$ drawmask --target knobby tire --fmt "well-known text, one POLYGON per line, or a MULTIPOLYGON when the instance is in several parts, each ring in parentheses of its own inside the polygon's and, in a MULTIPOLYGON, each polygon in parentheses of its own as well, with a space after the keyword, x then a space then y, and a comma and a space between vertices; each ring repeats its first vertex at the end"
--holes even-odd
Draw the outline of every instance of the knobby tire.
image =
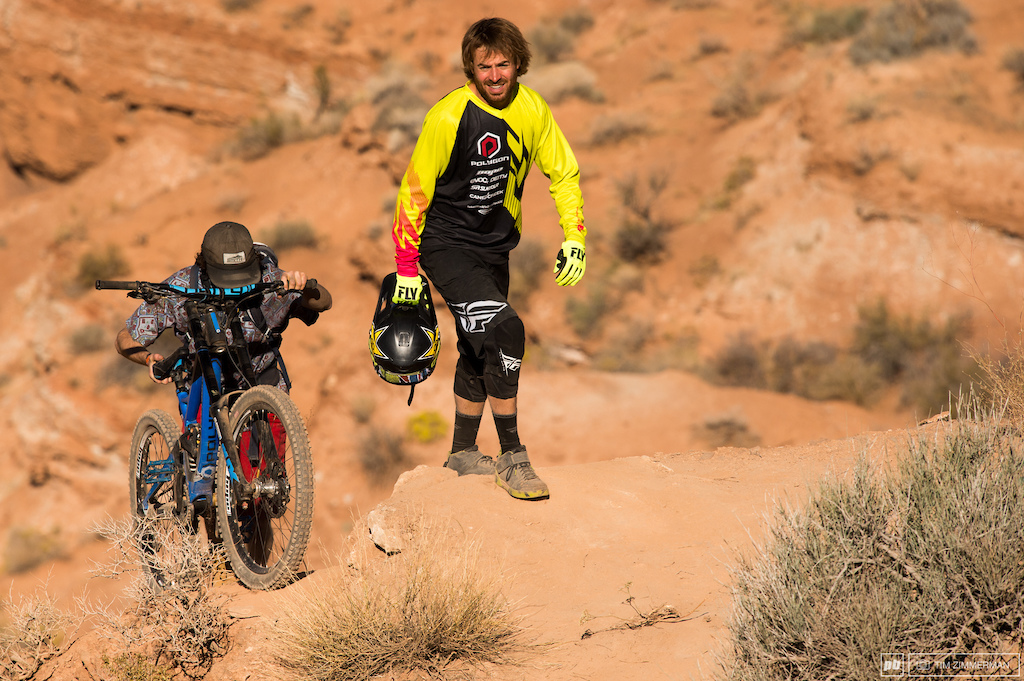
POLYGON ((226 457, 221 456, 218 463, 217 492, 217 512, 219 529, 231 567, 241 582, 250 589, 265 590, 285 586, 298 576, 310 536, 314 496, 312 455, 304 423, 298 409, 287 394, 272 386, 257 386, 242 393, 230 410, 230 436, 238 447, 244 470, 234 472, 272 489, 266 493, 257 493, 251 502, 239 499, 229 476, 226 457))
POLYGON ((185 496, 184 472, 181 468, 179 454, 176 448, 181 429, 175 419, 166 411, 154 409, 144 413, 138 420, 133 433, 129 466, 129 502, 134 521, 133 533, 143 565, 157 587, 164 587, 174 579, 173 572, 177 562, 175 552, 182 532, 195 533, 195 521, 189 517, 189 509, 185 496))

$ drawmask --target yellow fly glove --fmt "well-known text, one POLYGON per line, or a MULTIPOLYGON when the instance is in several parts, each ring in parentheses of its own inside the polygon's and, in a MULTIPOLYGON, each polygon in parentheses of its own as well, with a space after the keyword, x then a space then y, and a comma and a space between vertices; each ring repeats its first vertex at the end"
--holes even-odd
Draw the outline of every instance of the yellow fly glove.
POLYGON ((398 305, 418 305, 423 289, 422 275, 417 275, 413 277, 408 277, 401 275, 396 275, 396 284, 392 302, 398 305))
POLYGON ((561 249, 558 253, 554 270, 556 277, 556 283, 560 286, 575 286, 583 276, 586 268, 585 247, 583 243, 573 240, 567 240, 562 243, 561 249))

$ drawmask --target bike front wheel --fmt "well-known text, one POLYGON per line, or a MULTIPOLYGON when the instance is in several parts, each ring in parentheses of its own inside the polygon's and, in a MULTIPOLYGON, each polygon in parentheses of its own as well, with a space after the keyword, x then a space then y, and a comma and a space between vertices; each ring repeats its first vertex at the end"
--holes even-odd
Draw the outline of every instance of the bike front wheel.
POLYGON ((272 386, 257 386, 244 392, 232 407, 230 414, 230 436, 238 449, 242 470, 235 471, 223 455, 219 458, 217 485, 217 513, 220 532, 233 571, 243 584, 252 589, 274 589, 290 583, 298 574, 310 536, 314 496, 312 456, 305 426, 298 409, 287 394, 272 386), (254 492, 251 499, 239 496, 237 483, 242 480, 252 484, 254 492))
POLYGON ((175 547, 180 544, 183 533, 195 533, 196 528, 190 518, 185 494, 184 475, 177 446, 180 428, 174 418, 164 410, 149 410, 140 417, 133 433, 129 466, 129 502, 134 521, 134 535, 143 565, 158 586, 163 587, 173 580, 179 559, 175 547))

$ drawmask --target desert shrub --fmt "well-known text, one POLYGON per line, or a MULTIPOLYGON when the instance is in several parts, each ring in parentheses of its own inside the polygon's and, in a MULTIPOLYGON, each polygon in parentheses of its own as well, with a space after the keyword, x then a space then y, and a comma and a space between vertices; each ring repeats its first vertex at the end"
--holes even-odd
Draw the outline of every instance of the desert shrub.
POLYGON ((835 361, 838 354, 836 347, 817 341, 812 341, 804 344, 790 337, 785 337, 776 344, 771 354, 771 368, 769 374, 769 387, 776 392, 800 394, 807 381, 807 374, 816 372, 835 361))
POLYGON ((874 98, 862 96, 851 99, 847 104, 846 108, 847 120, 851 123, 860 123, 868 121, 875 117, 878 107, 877 102, 874 98))
POLYGON ((704 34, 700 37, 695 57, 700 58, 729 51, 728 47, 722 37, 704 34))
POLYGON ((152 663, 141 653, 125 652, 112 657, 106 654, 101 656, 101 660, 106 668, 110 671, 116 681, 173 681, 173 671, 169 668, 152 663))
POLYGON ((234 141, 230 148, 232 154, 246 161, 256 160, 265 156, 274 149, 284 144, 286 140, 286 120, 274 112, 270 112, 263 118, 252 118, 247 125, 241 128, 237 133, 234 141))
POLYGON ((854 355, 842 354, 836 357, 834 361, 817 367, 817 371, 807 372, 797 394, 809 399, 821 401, 830 400, 842 400, 865 406, 871 404, 879 394, 884 384, 877 367, 854 355))
POLYGON ((894 0, 873 13, 850 47, 849 55, 854 64, 863 65, 874 61, 887 62, 915 56, 926 50, 935 48, 956 49, 966 54, 977 52, 977 41, 967 28, 972 19, 970 13, 956 0, 894 0))
POLYGON ((710 447, 732 447, 749 448, 758 446, 761 441, 760 436, 750 430, 749 425, 743 417, 731 414, 711 416, 693 427, 693 433, 695 437, 703 441, 710 447))
POLYGON ((431 410, 418 413, 407 420, 406 427, 407 435, 411 440, 424 444, 432 443, 444 437, 447 431, 447 421, 436 411, 431 410))
POLYGON ((376 486, 383 486, 395 480, 400 473, 410 468, 412 462, 404 447, 404 443, 401 436, 389 430, 378 428, 372 428, 361 440, 359 444, 359 463, 368 480, 376 486))
POLYGON ((238 214, 241 212, 248 200, 248 195, 240 192, 227 192, 218 198, 215 208, 218 213, 227 213, 238 214))
POLYGON ((322 64, 318 64, 314 69, 313 75, 314 79, 314 88, 317 98, 317 106, 316 117, 320 116, 330 107, 332 91, 329 75, 326 66, 322 64))
POLYGON ((510 281, 508 298, 513 307, 527 309, 529 297, 539 287, 542 275, 552 269, 555 261, 554 254, 549 255, 545 253, 544 247, 538 241, 526 240, 521 242, 510 254, 509 262, 510 274, 510 281))
POLYGON ((79 355, 95 352, 113 346, 111 335, 103 325, 95 324, 90 324, 75 329, 68 337, 69 348, 72 354, 79 355))
POLYGON ((113 556, 111 562, 98 568, 98 576, 109 578, 129 578, 124 592, 125 610, 112 611, 109 607, 83 603, 85 609, 105 635, 121 641, 124 649, 107 662, 108 666, 128 679, 184 678, 193 680, 205 678, 214 662, 228 650, 230 621, 225 607, 230 597, 214 588, 225 576, 225 558, 222 550, 191 530, 184 522, 167 522, 167 518, 148 517, 143 519, 133 518, 110 520, 95 529, 96 533, 109 539, 113 556), (158 584, 146 566, 164 575, 158 584), (155 545, 162 547, 158 553, 143 549, 155 545), (153 676, 132 676, 145 673, 153 676))
POLYGON ((36 678, 36 673, 46 661, 60 654, 70 642, 79 622, 71 613, 58 607, 54 598, 42 591, 34 595, 22 597, 16 601, 0 602, 0 678, 12 681, 25 681, 36 678))
POLYGON ((530 44, 533 56, 538 65, 560 62, 572 53, 574 48, 574 35, 559 23, 548 21, 542 21, 529 32, 527 39, 530 44))
POLYGON ((858 6, 842 6, 844 7, 803 9, 790 15, 788 42, 795 44, 809 43, 822 44, 838 41, 854 36, 862 29, 868 16, 868 10, 858 6))
POLYGON ((1024 432, 1024 334, 1012 342, 1005 340, 997 354, 983 353, 975 349, 969 349, 968 354, 977 367, 977 387, 981 393, 988 397, 1007 422, 1020 432, 1024 432))
POLYGON ((376 403, 374 399, 368 395, 363 394, 354 396, 350 405, 350 412, 357 423, 364 424, 368 423, 372 418, 376 408, 376 403))
POLYGON ((279 663, 289 677, 320 681, 352 681, 417 674, 444 677, 444 668, 453 663, 475 666, 516 663, 533 645, 526 639, 519 619, 501 591, 502 574, 481 568, 478 545, 436 528, 429 519, 420 518, 413 523, 412 537, 399 552, 376 564, 355 551, 352 571, 334 571, 328 578, 302 585, 282 606, 282 617, 274 624, 279 663))
POLYGON ((904 394, 904 404, 912 404, 928 412, 940 411, 948 401, 948 393, 959 394, 961 384, 968 380, 972 365, 958 339, 965 337, 969 330, 969 318, 965 316, 952 317, 943 326, 935 326, 927 318, 915 319, 909 315, 900 317, 891 313, 884 299, 879 299, 875 304, 863 306, 858 310, 858 321, 854 329, 851 351, 865 362, 875 367, 883 381, 895 383, 906 378, 911 369, 913 390, 904 394), (936 396, 941 396, 939 402, 935 403, 936 396))
POLYGON ((266 243, 277 253, 296 248, 315 248, 318 244, 318 238, 312 226, 307 220, 301 219, 283 220, 277 223, 265 233, 263 237, 266 243))
POLYGON ((352 23, 351 14, 349 8, 341 8, 335 13, 334 18, 324 24, 324 27, 328 34, 330 42, 337 45, 343 43, 352 23))
POLYGON ((594 356, 593 366, 601 371, 640 372, 650 370, 651 366, 649 361, 644 355, 644 349, 653 336, 653 329, 649 323, 637 320, 626 324, 626 328, 615 334, 594 356))
POLYGON ((1011 72, 1014 76, 1021 87, 1024 87, 1024 48, 1014 48, 1007 51, 1004 55, 1001 62, 1002 68, 1011 72))
POLYGON ((616 144, 628 138, 643 135, 649 133, 649 124, 644 116, 636 113, 629 113, 625 114, 600 115, 593 121, 591 128, 590 145, 599 146, 610 144, 616 144))
POLYGON ((93 289, 96 279, 115 279, 127 275, 129 271, 129 266, 119 246, 115 244, 109 244, 104 248, 95 248, 88 251, 81 256, 76 274, 73 282, 82 289, 93 289))
POLYGON ((588 338, 597 334, 601 329, 605 316, 617 308, 617 302, 613 298, 606 285, 602 281, 588 287, 584 296, 567 298, 565 305, 566 316, 569 323, 577 335, 583 338, 588 338))
POLYGON ((65 557, 67 553, 67 548, 65 540, 61 535, 59 528, 54 528, 49 531, 44 531, 34 527, 27 526, 13 527, 9 530, 7 540, 4 547, 4 571, 9 574, 15 574, 28 571, 41 564, 65 557))
POLYGON ((635 175, 631 175, 615 184, 625 215, 624 221, 614 235, 613 247, 617 256, 627 263, 647 263, 658 262, 664 255, 666 238, 672 227, 671 221, 658 217, 656 210, 660 197, 668 184, 668 175, 663 173, 653 173, 648 176, 646 183, 641 183, 635 175))
POLYGON ((261 1, 259 0, 220 0, 220 3, 223 9, 228 12, 236 12, 251 9, 261 1))
POLYGON ((757 162, 751 157, 745 155, 738 157, 723 182, 722 190, 711 203, 712 207, 721 210, 728 209, 736 199, 743 187, 756 177, 757 162))
POLYGON ((604 101, 604 96, 598 87, 596 73, 577 60, 544 66, 536 69, 531 69, 524 79, 525 82, 540 93, 552 105, 561 103, 571 98, 575 98, 589 102, 599 103, 604 101))
POLYGON ((390 143, 392 147, 415 143, 420 131, 423 119, 428 107, 417 90, 418 84, 395 72, 386 72, 370 83, 370 100, 376 111, 376 115, 372 124, 372 130, 376 132, 385 132, 394 137, 390 143))
POLYGON ((688 272, 693 280, 694 284, 698 289, 702 289, 716 277, 722 273, 722 267, 717 257, 710 254, 704 254, 688 267, 688 272))
POLYGON ((715 354, 710 363, 708 379, 716 384, 739 387, 765 388, 769 385, 765 359, 767 350, 764 343, 756 343, 746 331, 735 336, 715 354))
POLYGON ((303 27, 307 19, 314 13, 316 8, 312 4, 306 3, 302 3, 283 12, 281 26, 286 30, 303 27))
POLYGON ((765 540, 751 555, 739 557, 733 572, 733 611, 729 624, 729 641, 718 679, 743 680, 877 679, 883 655, 939 651, 938 659, 950 661, 963 654, 1017 650, 1020 612, 1024 609, 1024 562, 1020 561, 1019 547, 1024 540, 1024 459, 1016 438, 976 412, 939 435, 921 435, 900 455, 896 470, 885 476, 862 461, 848 478, 828 478, 817 485, 803 509, 777 507, 765 540))

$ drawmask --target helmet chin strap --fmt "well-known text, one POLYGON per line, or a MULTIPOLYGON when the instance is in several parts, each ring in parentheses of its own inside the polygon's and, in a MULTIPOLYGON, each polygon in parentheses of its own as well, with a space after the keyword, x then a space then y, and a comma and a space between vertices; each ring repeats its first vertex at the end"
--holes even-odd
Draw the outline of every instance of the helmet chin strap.
POLYGON ((415 388, 415 384, 410 385, 410 390, 409 397, 407 402, 407 406, 411 406, 411 404, 413 400, 415 388))

